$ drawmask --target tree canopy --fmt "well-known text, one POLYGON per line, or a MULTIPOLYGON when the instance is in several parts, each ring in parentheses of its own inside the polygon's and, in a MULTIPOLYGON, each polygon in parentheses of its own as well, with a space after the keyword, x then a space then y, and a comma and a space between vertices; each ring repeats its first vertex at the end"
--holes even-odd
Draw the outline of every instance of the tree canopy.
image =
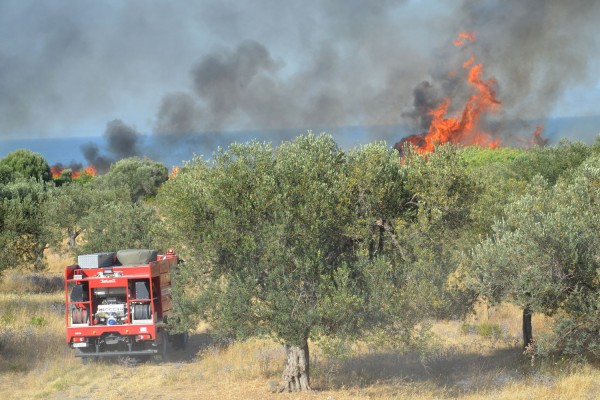
POLYGON ((112 165, 106 175, 101 177, 108 187, 126 187, 130 192, 132 201, 137 201, 144 198, 156 196, 158 189, 168 178, 168 168, 161 163, 146 158, 130 157, 121 160, 112 165))
POLYGON ((47 237, 46 226, 43 221, 42 205, 46 201, 47 195, 44 183, 32 178, 28 180, 21 179, 4 185, 0 184, 0 249, 0 271, 5 269, 24 266, 33 267, 38 270, 43 269, 43 253, 47 244, 47 237))
POLYGON ((10 153, 0 160, 0 183, 4 180, 5 182, 16 179, 25 179, 34 178, 39 181, 47 182, 52 180, 52 175, 48 164, 43 156, 26 149, 20 149, 10 153))
POLYGON ((308 388, 308 338, 331 334, 357 334, 377 309, 364 266, 376 254, 378 226, 393 218, 394 205, 402 201, 402 189, 398 180, 384 182, 385 178, 399 176, 400 165, 392 150, 373 146, 361 154, 355 152, 350 158, 327 136, 306 135, 273 149, 267 144, 234 145, 216 155, 212 163, 198 160, 165 185, 159 196, 159 205, 167 215, 167 223, 181 244, 186 267, 182 273, 188 282, 178 300, 187 314, 207 318, 213 328, 240 337, 264 334, 273 336, 285 343, 290 353, 296 348, 304 362, 294 370, 288 361, 288 389, 308 388), (358 169, 357 160, 369 160, 372 174, 358 169))
MULTIPOLYGON (((594 157, 585 162, 569 179, 561 179, 553 186, 541 176, 534 178, 523 195, 516 198, 507 207, 504 219, 497 221, 493 228, 494 234, 483 241, 472 251, 470 272, 472 277, 469 282, 480 293, 493 301, 509 301, 535 312, 540 312, 551 315, 557 313, 562 314, 561 322, 570 321, 570 336, 558 335, 563 339, 552 348, 578 347, 578 352, 591 349, 600 356, 600 341, 597 337, 596 321, 598 310, 588 314, 590 307, 595 307, 598 288, 598 273, 600 266, 600 196, 600 159, 594 157), (574 338, 585 333, 586 339, 574 346, 574 338), (581 324, 577 327, 574 318, 581 324)), ((563 323, 556 325, 564 329, 563 323)))

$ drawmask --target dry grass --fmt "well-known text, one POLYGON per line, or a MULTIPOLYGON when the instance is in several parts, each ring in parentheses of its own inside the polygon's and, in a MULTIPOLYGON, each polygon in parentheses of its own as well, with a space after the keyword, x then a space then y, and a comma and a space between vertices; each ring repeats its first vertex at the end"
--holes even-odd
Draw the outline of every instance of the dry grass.
MULTIPOLYGON (((591 365, 532 365, 520 352, 520 310, 509 305, 480 311, 468 321, 438 321, 433 324, 433 331, 439 340, 424 353, 402 353, 370 348, 364 344, 355 344, 346 352, 327 355, 320 343, 311 343, 311 369, 313 392, 296 394, 271 394, 268 381, 279 381, 284 358, 281 346, 269 340, 252 340, 241 343, 214 343, 201 326, 191 338, 190 347, 184 352, 174 352, 168 362, 160 364, 141 362, 134 366, 124 361, 104 361, 83 365, 66 346, 64 338, 63 292, 28 294, 7 291, 13 284, 5 282, 14 278, 6 277, 0 287, 0 399, 161 399, 168 398, 191 399, 313 399, 347 400, 352 399, 425 399, 440 398, 483 399, 597 399, 600 392, 600 371, 591 365)), ((547 320, 539 315, 534 317, 534 334, 547 329, 547 320)))
POLYGON ((67 265, 71 265, 75 262, 73 257, 67 254, 65 249, 63 253, 59 253, 51 251, 45 251, 45 260, 47 267, 47 272, 51 274, 62 276, 67 265))

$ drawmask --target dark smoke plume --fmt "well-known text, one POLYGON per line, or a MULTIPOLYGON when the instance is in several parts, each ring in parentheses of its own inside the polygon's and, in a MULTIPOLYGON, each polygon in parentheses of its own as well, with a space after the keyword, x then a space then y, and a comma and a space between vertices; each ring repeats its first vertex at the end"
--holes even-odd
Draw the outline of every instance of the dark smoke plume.
POLYGON ((110 154, 106 155, 101 153, 97 145, 93 143, 89 143, 82 146, 82 152, 88 164, 94 166, 98 173, 104 173, 108 171, 111 164, 121 159, 140 155, 141 151, 139 147, 142 138, 141 134, 131 127, 122 122, 121 120, 115 119, 107 124, 103 137, 105 139, 110 154))
POLYGON ((59 162, 52 165, 51 168, 58 170, 70 169, 73 171, 79 171, 83 168, 83 164, 78 162, 73 161, 67 165, 63 164, 59 162))
POLYGON ((108 148, 112 155, 118 160, 129 157, 140 155, 139 145, 142 137, 135 129, 127 125, 120 120, 116 119, 107 124, 107 127, 103 136, 107 142, 108 148))
MULTIPOLYGON (((201 143, 227 145, 233 135, 248 140, 250 131, 276 132, 264 139, 274 141, 311 130, 317 132, 349 126, 388 127, 393 135, 400 124, 411 124, 411 133, 421 133, 429 123, 428 109, 450 96, 458 107, 469 93, 461 73, 461 63, 472 53, 485 67, 484 76, 497 78, 503 113, 485 122, 505 132, 512 130, 505 122, 554 116, 555 108, 573 90, 588 90, 590 100, 598 97, 598 77, 591 73, 600 69, 597 23, 600 18, 600 2, 581 0, 490 0, 453 2, 386 0, 328 0, 225 2, 216 0, 165 2, 119 2, 118 6, 107 0, 91 2, 21 0, 0 2, 0 36, 11 39, 0 42, 0 136, 4 138, 40 135, 70 136, 80 132, 96 132, 98 121, 108 121, 110 115, 124 115, 143 131, 151 131, 172 151, 201 143), (476 41, 458 50, 450 43, 461 30, 476 32, 476 41), (220 131, 238 132, 227 137, 220 131)), ((119 145, 112 148, 106 136, 108 153, 87 145, 86 156, 108 162, 132 154, 146 154, 150 149, 139 146, 139 136, 125 133, 115 136, 119 145)), ((581 104, 581 115, 598 115, 596 104, 581 104)), ((370 139, 382 138, 374 129, 370 139)))
POLYGON ((89 143, 81 146, 82 151, 85 159, 88 165, 93 165, 96 169, 97 173, 101 174, 105 173, 109 170, 110 166, 115 160, 105 155, 101 155, 100 151, 97 145, 93 143, 89 143))
MULTIPOLYGON (((515 137, 534 130, 535 124, 533 120, 552 116, 557 103, 570 89, 591 84, 598 77, 593 75, 594 57, 591 53, 597 53, 600 43, 597 38, 597 22, 600 18, 600 3, 595 1, 576 1, 572 2, 539 0, 522 1, 518 0, 465 0, 457 15, 456 31, 475 32, 476 41, 458 50, 449 45, 437 51, 436 62, 429 70, 430 78, 414 89, 413 107, 402 115, 426 131, 429 110, 447 97, 462 105, 470 89, 460 77, 461 64, 471 55, 484 65, 486 77, 496 77, 498 82, 499 97, 502 102, 502 112, 487 122, 488 126, 514 143, 515 137)), ((582 104, 582 112, 589 109, 589 105, 582 104)))

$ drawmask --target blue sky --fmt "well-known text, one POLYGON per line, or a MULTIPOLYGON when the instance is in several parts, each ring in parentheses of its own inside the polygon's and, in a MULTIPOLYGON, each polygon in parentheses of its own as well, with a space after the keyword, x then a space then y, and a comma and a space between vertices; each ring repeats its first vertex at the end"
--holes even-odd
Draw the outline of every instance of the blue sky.
POLYGON ((465 88, 445 78, 466 56, 450 44, 459 31, 475 31, 478 39, 469 50, 485 66, 486 77, 496 77, 504 112, 495 118, 522 119, 600 114, 597 106, 600 102, 600 39, 596 21, 600 20, 600 5, 594 1, 430 1, 295 0, 217 1, 147 1, 3 0, 0 4, 0 139, 103 135, 109 122, 118 119, 139 133, 179 137, 203 131, 306 129, 360 125, 385 125, 414 124, 419 131, 419 111, 415 109, 415 88, 424 81, 431 83, 428 102, 448 95, 465 96, 465 88))

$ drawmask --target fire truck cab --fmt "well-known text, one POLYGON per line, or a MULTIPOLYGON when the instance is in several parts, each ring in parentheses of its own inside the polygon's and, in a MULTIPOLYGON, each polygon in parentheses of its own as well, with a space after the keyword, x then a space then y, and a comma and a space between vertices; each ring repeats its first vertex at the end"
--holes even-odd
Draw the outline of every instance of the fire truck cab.
POLYGON ((65 272, 67 343, 76 350, 75 355, 79 357, 141 356, 153 356, 158 359, 166 357, 167 345, 170 340, 175 346, 183 347, 187 340, 187 334, 168 335, 166 323, 171 315, 171 276, 178 264, 178 257, 171 249, 165 254, 158 255, 156 250, 140 250, 136 249, 84 255, 79 256, 77 264, 66 267, 65 272))

